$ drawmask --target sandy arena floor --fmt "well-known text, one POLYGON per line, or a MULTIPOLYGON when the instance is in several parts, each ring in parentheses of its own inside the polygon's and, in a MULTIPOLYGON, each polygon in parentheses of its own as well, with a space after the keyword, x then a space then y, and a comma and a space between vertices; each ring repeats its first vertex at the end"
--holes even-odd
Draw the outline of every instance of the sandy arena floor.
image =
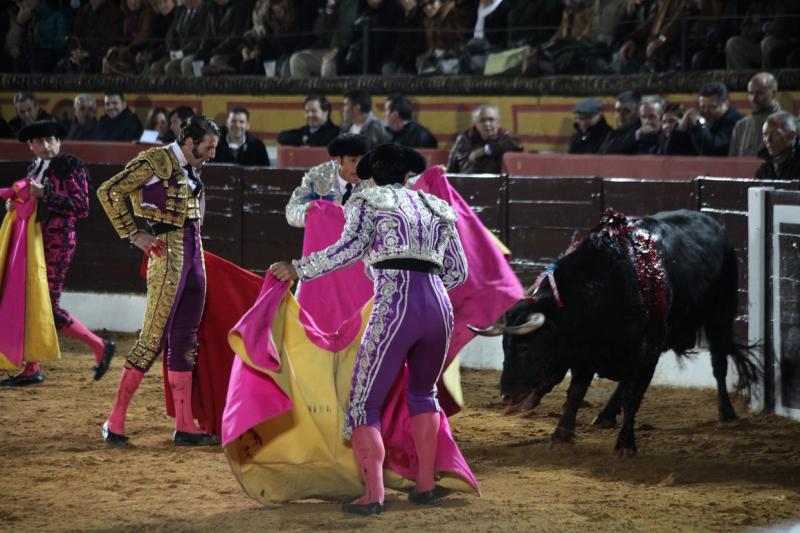
MULTIPOLYGON (((637 418, 639 457, 621 460, 612 454, 616 431, 592 429, 588 423, 614 387, 611 382, 596 382, 586 397, 592 407, 580 411, 577 444, 548 449, 548 442, 564 400, 564 386, 548 395, 531 418, 501 416, 497 397, 498 371, 464 371, 463 381, 468 407, 450 420, 458 443, 481 483, 482 496, 451 494, 440 509, 411 508, 404 495, 389 491, 384 517, 362 518, 341 514, 338 504, 312 501, 264 507, 246 497, 231 473, 220 449, 174 449, 171 443, 172 421, 163 414, 163 396, 159 371, 147 376, 131 407, 127 428, 135 448, 110 450, 100 439, 100 427, 112 403, 123 360, 117 357, 107 377, 96 384, 91 378, 91 358, 71 341, 65 339, 63 360, 47 365, 44 384, 22 389, 0 389, 0 526, 1 531, 338 531, 355 529, 405 531, 741 531, 771 525, 800 522, 800 423, 775 416, 749 413, 739 400, 740 421, 722 425, 717 422, 714 391, 651 387, 637 418)), ((132 345, 131 336, 119 338, 122 354, 132 345)))

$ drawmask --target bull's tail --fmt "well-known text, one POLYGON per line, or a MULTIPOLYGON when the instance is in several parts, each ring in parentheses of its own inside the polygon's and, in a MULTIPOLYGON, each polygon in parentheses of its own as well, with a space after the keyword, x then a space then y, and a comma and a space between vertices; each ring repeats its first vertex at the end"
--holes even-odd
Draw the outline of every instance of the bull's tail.
POLYGON ((763 376, 763 365, 755 350, 758 346, 758 344, 747 345, 734 342, 733 348, 729 354, 736 368, 738 376, 738 381, 736 387, 736 391, 740 393, 750 391, 751 387, 762 382, 763 376))

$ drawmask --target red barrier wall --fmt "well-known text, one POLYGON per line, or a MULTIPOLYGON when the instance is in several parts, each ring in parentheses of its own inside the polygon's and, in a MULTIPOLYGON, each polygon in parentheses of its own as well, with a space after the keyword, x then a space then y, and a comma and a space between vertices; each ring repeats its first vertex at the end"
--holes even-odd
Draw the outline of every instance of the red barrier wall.
MULTIPOLYGON (((87 141, 62 141, 61 151, 75 156, 87 163, 112 163, 125 164, 141 151, 156 145, 132 143, 87 141)), ((24 161, 33 159, 33 155, 27 143, 4 139, 0 143, 0 159, 12 161, 24 161)))
POLYGON ((511 175, 522 176, 596 176, 607 177, 675 179, 679 180, 692 179, 698 176, 709 176, 753 178, 762 161, 756 158, 699 157, 685 156, 619 155, 597 155, 518 153, 509 152, 503 156, 503 170, 511 175))
MULTIPOLYGON (((277 168, 310 168, 325 162, 331 159, 327 152, 327 148, 317 147, 304 147, 278 146, 277 151, 277 168)), ((424 156, 429 165, 441 164, 446 165, 449 157, 449 151, 437 149, 418 149, 417 151, 424 156)))

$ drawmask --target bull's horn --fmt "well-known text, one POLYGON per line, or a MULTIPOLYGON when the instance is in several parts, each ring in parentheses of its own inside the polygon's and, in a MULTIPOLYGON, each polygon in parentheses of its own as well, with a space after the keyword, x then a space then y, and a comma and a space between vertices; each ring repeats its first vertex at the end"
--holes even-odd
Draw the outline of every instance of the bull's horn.
POLYGON ((504 324, 495 323, 485 329, 476 327, 471 325, 466 326, 474 333, 480 336, 493 337, 502 335, 504 331, 504 324))
POLYGON ((524 335, 537 330, 545 323, 545 315, 542 313, 534 313, 528 316, 528 321, 518 326, 507 326, 504 328, 504 332, 512 335, 524 335))

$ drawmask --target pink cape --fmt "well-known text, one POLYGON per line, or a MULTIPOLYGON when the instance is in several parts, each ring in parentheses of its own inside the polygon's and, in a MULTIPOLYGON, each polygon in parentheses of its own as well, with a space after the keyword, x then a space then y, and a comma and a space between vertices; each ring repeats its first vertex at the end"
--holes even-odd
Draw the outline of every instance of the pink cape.
POLYGON ((30 196, 27 180, 18 180, 12 187, 0 189, 0 199, 5 200, 11 199, 15 206, 14 211, 6 214, 9 218, 6 222, 11 224, 6 242, 1 243, 0 257, 4 264, 0 266, 0 331, 0 351, 14 368, 20 366, 24 363, 26 319, 26 281, 28 246, 27 236, 29 221, 36 209, 36 199, 30 196))

